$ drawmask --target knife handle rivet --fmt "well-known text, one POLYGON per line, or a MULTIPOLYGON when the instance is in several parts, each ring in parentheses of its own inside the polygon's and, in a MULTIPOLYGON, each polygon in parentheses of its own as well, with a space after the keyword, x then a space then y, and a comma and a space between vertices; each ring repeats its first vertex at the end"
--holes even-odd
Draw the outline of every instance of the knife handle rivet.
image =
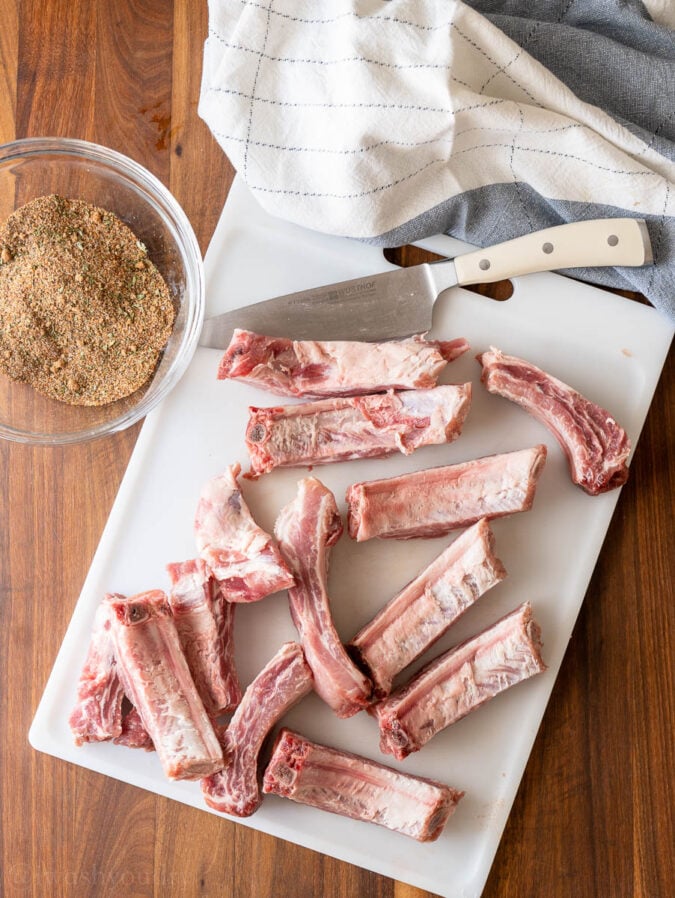
POLYGON ((543 244, 542 249, 544 253, 549 254, 553 252, 554 248, 553 244, 549 242, 547 242, 543 244))
POLYGON ((490 267, 490 261, 487 259, 483 259, 479 261, 479 268, 484 271, 489 269, 490 267))
POLYGON ((611 246, 615 246, 618 244, 619 240, 618 236, 613 234, 607 237, 607 243, 611 246))

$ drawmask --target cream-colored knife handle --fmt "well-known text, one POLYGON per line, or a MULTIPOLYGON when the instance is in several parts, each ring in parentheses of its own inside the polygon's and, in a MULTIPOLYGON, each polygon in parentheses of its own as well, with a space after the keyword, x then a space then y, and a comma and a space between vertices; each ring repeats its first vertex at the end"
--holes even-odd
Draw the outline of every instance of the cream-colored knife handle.
POLYGON ((641 266, 652 262, 651 245, 644 220, 619 218, 592 220, 570 223, 531 233, 493 246, 457 256, 454 261, 459 284, 489 283, 503 279, 536 272, 572 268, 604 266, 641 266))

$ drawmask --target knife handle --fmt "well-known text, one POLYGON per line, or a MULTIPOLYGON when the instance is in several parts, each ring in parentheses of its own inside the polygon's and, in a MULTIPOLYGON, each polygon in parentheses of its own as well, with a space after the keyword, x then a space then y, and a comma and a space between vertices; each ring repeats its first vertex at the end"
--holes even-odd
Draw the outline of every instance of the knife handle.
POLYGON ((570 223, 534 232, 493 246, 457 256, 454 261, 459 284, 489 283, 512 277, 536 272, 572 268, 604 266, 642 266, 652 262, 651 246, 645 222, 641 219, 615 218, 590 220, 570 223))

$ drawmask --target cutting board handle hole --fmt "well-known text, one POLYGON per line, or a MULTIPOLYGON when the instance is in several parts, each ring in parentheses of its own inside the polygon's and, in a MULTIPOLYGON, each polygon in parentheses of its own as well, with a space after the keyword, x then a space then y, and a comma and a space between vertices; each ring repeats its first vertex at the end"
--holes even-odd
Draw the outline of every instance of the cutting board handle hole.
MULTIPOLYGON (((404 267, 441 260, 445 257, 413 245, 406 245, 399 247, 383 249, 383 255, 387 261, 399 267, 404 267)), ((513 283, 509 280, 502 280, 494 283, 471 285, 462 285, 464 289, 480 294, 496 301, 505 301, 513 295, 514 289, 513 283)))

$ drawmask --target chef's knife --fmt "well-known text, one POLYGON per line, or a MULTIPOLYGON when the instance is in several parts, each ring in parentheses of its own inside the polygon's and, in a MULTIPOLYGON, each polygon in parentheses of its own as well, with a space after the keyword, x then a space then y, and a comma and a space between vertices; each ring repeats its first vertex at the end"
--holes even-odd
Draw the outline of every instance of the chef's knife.
POLYGON ((652 262, 651 245, 644 220, 620 218, 591 220, 566 224, 534 232, 490 247, 469 252, 448 260, 423 264, 358 278, 285 295, 239 308, 205 320, 199 344, 224 349, 230 342, 234 328, 242 328, 266 335, 300 339, 376 341, 426 333, 432 326, 433 305, 439 295, 452 286, 492 282, 529 273, 571 268, 606 266, 642 266, 652 262))

